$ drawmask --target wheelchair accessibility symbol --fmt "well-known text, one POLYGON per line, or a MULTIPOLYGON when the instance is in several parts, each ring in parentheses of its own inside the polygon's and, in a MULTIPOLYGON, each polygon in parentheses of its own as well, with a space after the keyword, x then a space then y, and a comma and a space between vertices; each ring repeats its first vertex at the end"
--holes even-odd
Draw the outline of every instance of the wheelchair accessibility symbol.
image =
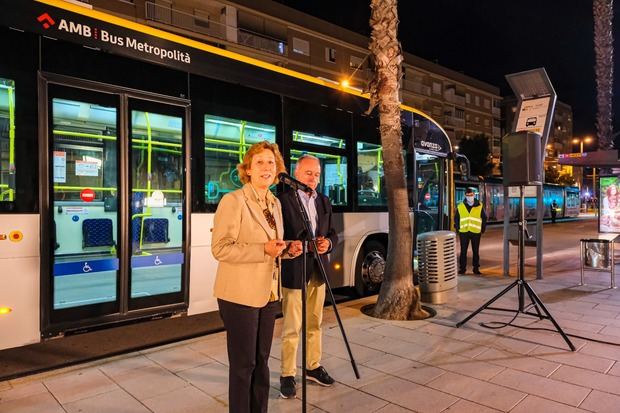
POLYGON ((161 259, 158 257, 160 256, 156 256, 154 261, 154 265, 158 266, 162 264, 163 263, 161 259))
POLYGON ((84 273, 87 273, 92 271, 92 266, 91 268, 87 261, 86 263, 85 261, 82 271, 83 270, 84 273))

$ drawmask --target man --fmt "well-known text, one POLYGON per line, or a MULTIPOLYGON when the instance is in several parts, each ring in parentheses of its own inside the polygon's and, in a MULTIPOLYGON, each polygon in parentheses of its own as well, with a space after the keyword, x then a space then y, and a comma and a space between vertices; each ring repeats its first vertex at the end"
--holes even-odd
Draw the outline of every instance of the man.
MULTIPOLYGON (((296 356, 301 334, 302 317, 301 282, 303 267, 303 256, 282 263, 282 304, 283 316, 281 371, 280 383, 281 387, 281 398, 294 398, 296 394, 296 356)), ((321 175, 321 165, 319 159, 310 155, 303 155, 298 160, 294 174, 295 178, 313 189, 312 196, 298 190, 299 196, 311 222, 313 234, 321 260, 327 269, 329 259, 328 254, 337 243, 337 235, 333 225, 331 204, 326 196, 316 191, 321 175)), ((320 364, 321 358, 321 326, 325 293, 325 285, 313 252, 307 254, 307 305, 306 309, 307 345, 306 373, 308 379, 324 386, 330 386, 335 382, 320 364)), ((301 238, 305 230, 292 189, 279 195, 284 219, 284 240, 296 240, 301 238)))
POLYGON ((473 188, 467 188, 465 194, 465 199, 458 205, 455 217, 455 226, 459 234, 460 244, 459 269, 459 274, 465 274, 467 265, 467 252, 470 240, 472 245, 473 257, 472 261, 474 274, 480 275, 479 249, 481 234, 485 232, 487 218, 484 209, 480 203, 475 197, 473 188))
POLYGON ((556 222, 557 213, 558 205, 554 199, 551 204, 550 206, 551 218, 553 224, 557 223, 556 222))

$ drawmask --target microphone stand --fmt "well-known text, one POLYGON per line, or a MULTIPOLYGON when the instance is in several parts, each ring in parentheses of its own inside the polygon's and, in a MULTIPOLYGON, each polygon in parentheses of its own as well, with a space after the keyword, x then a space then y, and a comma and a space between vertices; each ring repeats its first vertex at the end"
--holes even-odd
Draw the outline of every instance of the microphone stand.
POLYGON ((308 215, 304 207, 297 189, 291 189, 294 193, 299 212, 305 229, 302 236, 303 265, 301 281, 302 315, 302 412, 306 413, 306 387, 307 383, 306 366, 306 344, 307 337, 306 314, 306 300, 307 288, 306 284, 307 278, 307 261, 308 244, 312 245, 313 249, 314 258, 318 264, 319 269, 325 283, 339 326, 351 363, 356 378, 360 380, 360 375, 349 344, 346 335, 336 304, 334 296, 323 264, 320 258, 316 242, 312 235, 312 226, 308 215))

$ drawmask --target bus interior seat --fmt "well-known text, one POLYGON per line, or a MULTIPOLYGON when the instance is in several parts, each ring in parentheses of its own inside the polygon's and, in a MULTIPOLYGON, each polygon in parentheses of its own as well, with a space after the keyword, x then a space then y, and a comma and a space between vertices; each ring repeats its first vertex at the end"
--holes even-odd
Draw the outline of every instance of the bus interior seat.
POLYGON ((115 244, 113 237, 113 224, 111 219, 107 218, 97 218, 93 219, 85 219, 82 224, 82 232, 83 238, 82 242, 83 248, 109 246, 114 246, 115 244))
POLYGON ((164 218, 146 218, 143 223, 144 227, 143 237, 143 243, 166 243, 170 242, 169 233, 169 223, 168 219, 164 218))

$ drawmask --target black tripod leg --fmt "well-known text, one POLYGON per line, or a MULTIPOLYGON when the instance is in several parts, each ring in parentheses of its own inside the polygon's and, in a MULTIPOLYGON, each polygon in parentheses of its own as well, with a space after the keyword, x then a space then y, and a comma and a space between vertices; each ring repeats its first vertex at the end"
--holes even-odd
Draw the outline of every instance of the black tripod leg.
POLYGON ((458 328, 467 322, 474 317, 479 313, 488 307, 514 287, 518 285, 518 281, 515 281, 494 297, 463 320, 457 323, 456 326, 458 328))
POLYGON ((532 294, 531 289, 530 289, 526 287, 526 290, 536 312, 540 320, 542 320, 545 318, 540 311, 539 307, 532 294))
POLYGON ((525 282, 525 287, 528 291, 528 293, 542 309, 546 314, 547 318, 552 322, 556 329, 561 335, 572 351, 576 351, 576 349, 568 337, 550 313, 541 300, 530 286, 525 282))

